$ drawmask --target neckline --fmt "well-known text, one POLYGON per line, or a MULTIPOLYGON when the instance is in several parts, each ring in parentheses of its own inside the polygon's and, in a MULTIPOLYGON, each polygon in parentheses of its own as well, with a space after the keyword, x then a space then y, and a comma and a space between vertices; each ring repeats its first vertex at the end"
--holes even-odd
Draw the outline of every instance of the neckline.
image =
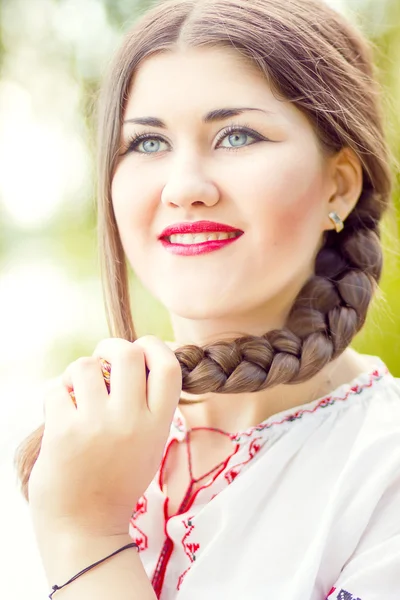
MULTIPOLYGON (((390 375, 389 369, 380 357, 371 357, 374 361, 369 369, 364 371, 348 382, 342 384, 327 394, 307 403, 276 413, 260 423, 244 430, 228 433, 232 441, 240 442, 246 439, 250 440, 255 433, 259 433, 274 426, 281 426, 285 424, 291 424, 300 419, 307 414, 313 414, 320 413, 323 408, 344 403, 355 396, 359 396, 366 391, 374 387, 377 382, 390 375)), ((185 418, 178 406, 176 410, 172 424, 177 432, 177 438, 183 441, 188 431, 188 426, 185 418)))

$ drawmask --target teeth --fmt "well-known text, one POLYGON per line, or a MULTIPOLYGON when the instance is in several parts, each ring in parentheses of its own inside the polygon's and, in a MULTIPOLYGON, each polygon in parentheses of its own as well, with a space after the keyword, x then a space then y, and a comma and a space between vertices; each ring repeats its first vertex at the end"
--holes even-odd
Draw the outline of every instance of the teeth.
POLYGON ((203 243, 209 241, 214 241, 230 239, 237 237, 237 232, 206 232, 208 233, 188 234, 175 234, 168 237, 167 240, 172 244, 187 244, 187 245, 203 243))

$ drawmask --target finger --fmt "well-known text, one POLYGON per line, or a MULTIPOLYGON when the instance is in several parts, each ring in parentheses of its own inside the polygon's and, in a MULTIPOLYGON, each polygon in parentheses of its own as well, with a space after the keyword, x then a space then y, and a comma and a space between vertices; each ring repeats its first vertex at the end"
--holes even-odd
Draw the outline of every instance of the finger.
POLYGON ((139 347, 143 350, 148 371, 147 384, 147 400, 150 412, 151 412, 162 420, 171 422, 178 404, 182 389, 182 373, 180 365, 173 351, 165 343, 154 336, 144 336, 135 341, 134 345, 139 347))
POLYGON ((43 390, 43 404, 45 425, 45 429, 55 431, 59 429, 61 425, 66 423, 75 417, 76 409, 68 392, 62 382, 62 377, 58 377, 51 380, 46 383, 43 390))
POLYGON ((76 402, 77 408, 81 415, 93 418, 102 408, 108 400, 108 393, 101 366, 99 359, 92 357, 81 357, 69 365, 62 376, 62 381, 66 388, 73 389, 76 402))
POLYGON ((146 388, 147 390, 145 357, 142 349, 131 342, 120 338, 110 338, 100 341, 93 354, 95 357, 104 359, 111 365, 110 374, 110 403, 114 406, 118 406, 126 416, 131 416, 133 411, 136 409, 146 408, 146 388))

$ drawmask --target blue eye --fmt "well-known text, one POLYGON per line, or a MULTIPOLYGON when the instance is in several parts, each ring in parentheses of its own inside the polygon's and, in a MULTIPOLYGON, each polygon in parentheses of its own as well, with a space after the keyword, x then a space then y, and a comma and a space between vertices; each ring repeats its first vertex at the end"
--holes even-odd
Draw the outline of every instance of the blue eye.
POLYGON ((146 154, 150 154, 155 153, 160 151, 160 144, 164 142, 165 143, 163 139, 156 136, 146 135, 140 136, 135 137, 137 138, 132 139, 129 146, 129 150, 134 150, 138 152, 146 154), (138 149, 141 145, 142 150, 138 149))
MULTIPOLYGON (((232 146, 230 147, 238 148, 247 145, 246 143, 246 139, 250 137, 255 137, 250 135, 246 132, 238 130, 236 130, 236 132, 228 135, 224 135, 222 139, 223 140, 227 139, 232 146)), ((219 147, 229 148, 229 146, 225 146, 221 145, 219 147)))
POLYGON ((160 140, 154 140, 148 139, 142 141, 142 148, 146 151, 151 152, 149 153, 155 152, 160 148, 157 148, 157 143, 158 145, 160 144, 160 140))
MULTIPOLYGON (((259 141, 270 141, 250 128, 231 125, 220 133, 217 140, 216 148, 222 148, 230 150, 236 150, 253 144, 259 141), (227 139, 231 145, 222 145, 221 142, 227 139), (250 137, 253 141, 247 143, 250 137)), ((121 154, 123 156, 131 152, 135 152, 147 155, 161 152, 167 148, 160 148, 161 144, 169 145, 164 139, 157 135, 150 133, 144 133, 142 134, 134 135, 127 141, 127 150, 121 154)))
POLYGON ((238 150, 241 148, 247 147, 261 141, 271 141, 247 126, 231 125, 220 133, 217 141, 216 148, 223 148, 230 151, 238 150), (221 142, 228 139, 228 145, 222 145, 221 142))

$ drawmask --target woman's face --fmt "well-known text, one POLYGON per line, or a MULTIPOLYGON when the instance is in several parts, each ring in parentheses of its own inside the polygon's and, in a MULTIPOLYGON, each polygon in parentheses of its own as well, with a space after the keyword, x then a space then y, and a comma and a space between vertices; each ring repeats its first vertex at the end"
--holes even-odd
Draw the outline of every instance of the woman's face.
POLYGON ((112 182, 112 201, 124 250, 139 279, 173 314, 188 319, 213 319, 231 315, 283 315, 290 307, 296 295, 313 270, 315 257, 327 224, 327 202, 332 191, 332 183, 326 176, 327 164, 312 128, 305 116, 291 104, 276 99, 264 77, 233 50, 201 48, 155 55, 142 64, 133 81, 125 113, 121 139, 121 153, 112 182), (192 224, 205 220, 212 224, 197 226, 206 233, 194 237, 182 236, 182 224, 192 224), (233 227, 235 237, 226 242, 211 233, 219 229, 213 222, 233 227), (178 237, 160 239, 162 231, 175 226, 178 237), (129 145, 134 136, 144 134, 147 137, 129 145))

